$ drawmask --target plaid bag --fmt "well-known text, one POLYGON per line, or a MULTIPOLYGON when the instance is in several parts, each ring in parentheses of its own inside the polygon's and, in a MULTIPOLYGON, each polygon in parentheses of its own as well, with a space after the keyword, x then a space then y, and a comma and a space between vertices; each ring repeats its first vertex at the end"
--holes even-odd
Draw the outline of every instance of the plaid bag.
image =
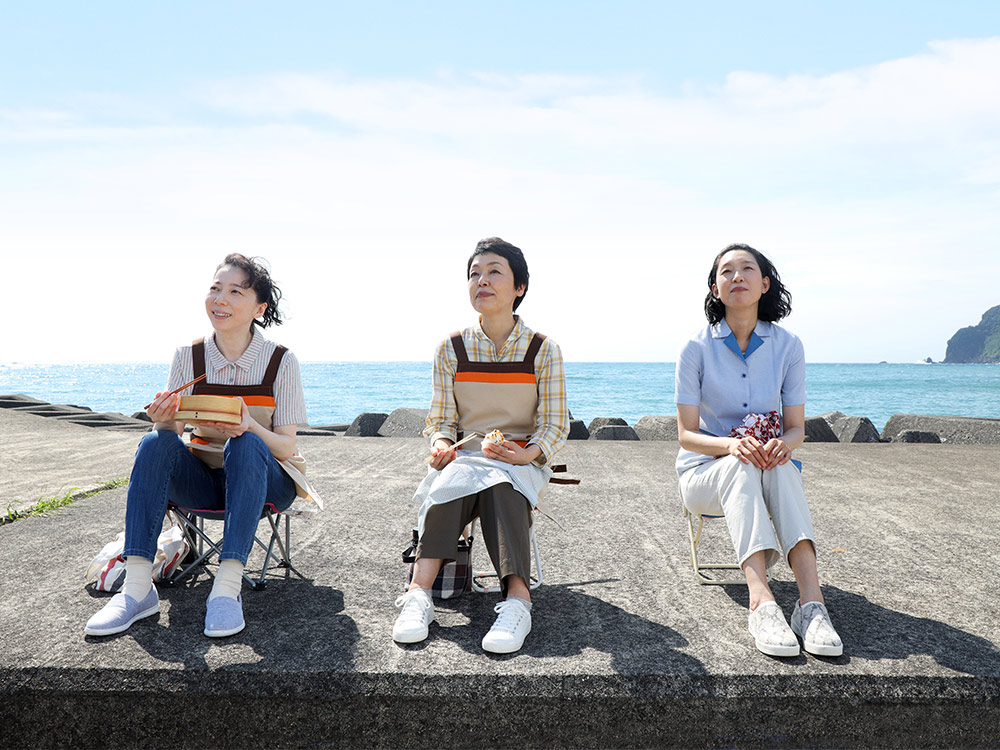
MULTIPOLYGON (((434 582, 431 591, 433 597, 444 599, 453 598, 471 590, 473 573, 471 555, 473 539, 472 535, 465 536, 463 531, 463 537, 458 540, 456 559, 443 565, 434 582)), ((412 580, 417 547, 419 539, 417 529, 413 528, 411 544, 402 552, 402 559, 408 566, 404 590, 408 588, 412 580)))

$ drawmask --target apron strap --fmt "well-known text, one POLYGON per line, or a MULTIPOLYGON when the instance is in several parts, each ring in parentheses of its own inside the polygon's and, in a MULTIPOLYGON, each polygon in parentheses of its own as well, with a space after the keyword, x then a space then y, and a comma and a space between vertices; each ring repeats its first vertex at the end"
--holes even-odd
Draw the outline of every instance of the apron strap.
POLYGON ((469 363, 467 352, 464 343, 461 332, 457 331, 450 335, 450 337, 458 362, 459 368, 469 363))
POLYGON ((278 370, 287 348, 281 345, 277 345, 273 353, 261 383, 262 386, 267 386, 273 393, 273 386, 276 379, 278 370))
POLYGON ((203 337, 193 341, 191 353, 192 357, 193 373, 195 378, 203 377, 206 371, 205 348, 203 337))

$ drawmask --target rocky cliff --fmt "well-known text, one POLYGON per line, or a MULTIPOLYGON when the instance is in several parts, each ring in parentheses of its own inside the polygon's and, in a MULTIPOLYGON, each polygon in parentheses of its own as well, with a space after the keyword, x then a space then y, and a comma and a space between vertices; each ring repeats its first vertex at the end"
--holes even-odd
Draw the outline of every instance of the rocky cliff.
POLYGON ((1000 363, 1000 304, 986 311, 978 325, 962 328, 953 335, 947 344, 945 363, 1000 363))

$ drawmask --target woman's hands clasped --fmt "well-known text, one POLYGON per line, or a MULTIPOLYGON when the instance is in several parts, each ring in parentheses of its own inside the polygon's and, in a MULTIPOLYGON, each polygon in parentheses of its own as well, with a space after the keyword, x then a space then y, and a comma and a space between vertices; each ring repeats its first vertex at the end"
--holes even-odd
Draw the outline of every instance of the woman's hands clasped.
POLYGON ((755 437, 748 436, 740 438, 732 438, 730 443, 729 454, 736 457, 745 464, 752 464, 762 470, 768 470, 786 463, 790 460, 792 451, 782 438, 773 438, 765 444, 761 444, 755 437))

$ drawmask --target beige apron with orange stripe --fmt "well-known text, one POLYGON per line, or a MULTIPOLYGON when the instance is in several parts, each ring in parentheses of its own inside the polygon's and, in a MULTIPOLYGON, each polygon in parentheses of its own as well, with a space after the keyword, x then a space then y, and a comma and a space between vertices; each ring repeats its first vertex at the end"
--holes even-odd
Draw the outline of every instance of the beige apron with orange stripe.
MULTIPOLYGON (((459 435, 474 431, 482 436, 497 428, 504 433, 505 439, 515 441, 523 447, 534 432, 538 400, 534 369, 534 361, 544 337, 536 332, 522 362, 473 362, 469 360, 461 334, 456 332, 451 338, 458 362, 454 382, 454 391, 457 410, 459 435)), ((432 506, 464 497, 507 481, 527 499, 532 508, 536 507, 552 474, 551 467, 536 464, 516 465, 487 458, 478 450, 459 450, 457 458, 438 471, 430 468, 414 494, 413 501, 421 506, 418 515, 418 533, 422 535, 427 512, 432 506)))
POLYGON ((458 415, 459 440, 467 432, 475 432, 483 436, 498 428, 506 438, 524 447, 536 428, 535 422, 538 406, 538 397, 534 360, 545 337, 539 333, 534 334, 522 362, 474 362, 469 360, 461 333, 457 332, 450 337, 457 357, 457 367, 454 382, 454 394, 458 415))
MULTIPOLYGON (((204 379, 192 387, 192 395, 211 395, 243 398, 251 417, 266 429, 273 431, 273 416, 275 409, 274 386, 280 364, 287 349, 278 344, 270 359, 262 381, 259 385, 243 386, 206 383, 204 379)), ((204 425, 197 425, 191 434, 189 447, 193 454, 211 468, 223 468, 223 453, 227 435, 204 425)), ((322 500, 305 477, 306 463, 302 456, 296 454, 289 459, 277 462, 296 484, 296 495, 313 501, 322 509, 322 500)), ((199 377, 205 374, 207 366, 204 339, 197 339, 192 346, 192 363, 194 376, 199 377)))

